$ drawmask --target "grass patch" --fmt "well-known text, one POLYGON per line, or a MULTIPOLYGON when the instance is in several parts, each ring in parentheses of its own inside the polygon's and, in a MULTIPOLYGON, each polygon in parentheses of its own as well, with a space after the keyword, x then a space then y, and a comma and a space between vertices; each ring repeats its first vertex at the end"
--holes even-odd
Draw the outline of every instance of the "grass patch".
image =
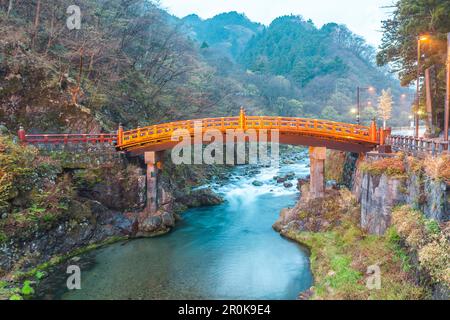
MULTIPOLYGON (((401 233, 391 227, 384 236, 371 235, 360 229, 358 220, 355 220, 354 215, 356 205, 344 192, 334 198, 335 203, 347 203, 346 207, 340 204, 333 213, 335 222, 331 228, 324 228, 318 231, 313 228, 308 231, 300 231, 294 228, 282 230, 282 234, 291 239, 309 248, 311 268, 314 278, 314 284, 311 299, 352 300, 365 300, 369 299, 386 300, 419 300, 431 297, 430 291, 426 288, 416 284, 414 270, 411 263, 409 254, 402 245, 403 241, 401 233), (369 271, 380 270, 381 286, 378 290, 366 285, 373 275, 369 271)), ((314 211, 311 201, 307 201, 301 205, 303 215, 309 217, 314 211)), ((435 233, 439 227, 430 222, 427 228, 435 233)), ((429 251, 435 251, 438 249, 434 248, 429 251)))
POLYGON ((316 233, 289 231, 286 236, 310 248, 311 256, 311 267, 315 280, 312 299, 351 300, 365 300, 369 299, 394 300, 425 299, 430 295, 426 289, 416 285, 410 272, 409 259, 404 251, 398 246, 393 246, 387 237, 365 235, 360 239, 361 233, 355 233, 357 238, 346 235, 345 226, 332 232, 316 233), (374 265, 379 266, 381 271, 381 289, 370 289, 365 285, 368 278, 367 268, 374 265))

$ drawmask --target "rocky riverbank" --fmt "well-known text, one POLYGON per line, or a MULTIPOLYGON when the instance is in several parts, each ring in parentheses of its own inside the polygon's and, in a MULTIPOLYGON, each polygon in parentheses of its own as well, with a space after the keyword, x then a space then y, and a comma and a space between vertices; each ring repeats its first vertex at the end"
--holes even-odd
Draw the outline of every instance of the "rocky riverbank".
POLYGON ((145 210, 146 198, 145 171, 140 159, 127 159, 117 153, 110 147, 90 147, 82 152, 66 150, 52 151, 39 150, 33 147, 22 147, 13 142, 11 137, 4 135, 0 137, 0 161, 2 169, 0 173, 0 270, 0 298, 8 298, 19 280, 30 277, 34 280, 35 273, 76 253, 106 243, 122 239, 157 235, 168 232, 174 225, 179 213, 189 207, 220 203, 223 200, 209 189, 194 190, 195 185, 200 185, 228 170, 224 167, 176 167, 169 164, 161 174, 161 188, 159 192, 161 208, 157 217, 151 216, 145 210))
MULTIPOLYGON (((450 247, 450 237, 448 225, 448 157, 422 160, 408 158, 401 154, 393 158, 375 160, 355 161, 352 183, 353 193, 344 187, 337 190, 329 185, 324 198, 316 199, 310 198, 307 184, 303 185, 301 198, 295 207, 282 210, 279 218, 274 225, 274 229, 289 238, 309 247, 311 252, 311 266, 315 279, 315 284, 311 289, 301 295, 301 298, 316 299, 448 299, 450 283, 448 266, 450 247), (372 290, 366 284, 373 269, 380 270, 382 284, 380 289, 372 290)), ((332 161, 335 172, 346 172, 342 169, 348 161, 345 156, 333 154, 332 159, 340 159, 341 169, 337 170, 339 161, 332 161)), ((334 179, 339 180, 342 176, 334 174, 334 179)))
POLYGON ((413 276, 413 272, 407 271, 408 267, 402 262, 401 258, 404 253, 399 247, 396 239, 390 236, 378 237, 369 234, 359 227, 359 206, 354 196, 346 189, 337 190, 327 189, 324 199, 310 199, 307 186, 302 189, 302 197, 294 208, 283 210, 278 221, 274 224, 274 228, 284 236, 309 248, 310 252, 311 269, 314 276, 314 285, 308 290, 300 294, 299 299, 337 299, 341 300, 354 299, 423 299, 431 296, 430 291, 416 283, 413 276), (370 275, 370 270, 378 270, 379 267, 382 284, 378 290, 367 285, 370 275))

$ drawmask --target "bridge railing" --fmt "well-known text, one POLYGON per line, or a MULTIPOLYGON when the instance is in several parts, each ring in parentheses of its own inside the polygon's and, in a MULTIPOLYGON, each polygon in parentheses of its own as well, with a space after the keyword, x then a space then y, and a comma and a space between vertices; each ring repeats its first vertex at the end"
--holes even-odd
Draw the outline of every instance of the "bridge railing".
POLYGON ((203 119, 178 121, 144 127, 126 131, 120 126, 117 133, 83 134, 26 134, 22 126, 18 133, 21 142, 34 144, 105 143, 116 144, 118 149, 126 150, 135 146, 145 144, 156 144, 171 141, 175 131, 185 129, 192 136, 196 129, 202 132, 209 129, 217 129, 224 133, 228 130, 244 129, 271 130, 278 130, 282 133, 299 133, 329 139, 361 142, 376 144, 380 139, 377 135, 376 125, 374 123, 369 127, 323 120, 287 117, 255 116, 246 116, 242 109, 240 117, 207 118, 203 119))
POLYGON ((264 117, 250 116, 246 118, 247 128, 262 129, 278 129, 283 131, 302 132, 312 132, 319 133, 336 137, 345 137, 347 138, 352 137, 359 140, 365 140, 370 141, 369 127, 366 127, 352 124, 348 124, 324 120, 320 120, 303 118, 281 117, 264 117))
POLYGON ((197 125, 201 130, 206 129, 217 129, 221 130, 232 129, 240 129, 239 117, 225 117, 223 118, 211 118, 195 120, 189 120, 172 122, 150 126, 124 131, 119 140, 120 141, 119 145, 126 145, 138 143, 142 141, 161 140, 170 140, 175 130, 187 130, 191 133, 193 133, 197 125))
POLYGON ((230 129, 261 129, 272 130, 277 129, 283 132, 294 132, 309 133, 339 139, 356 140, 366 142, 376 142, 376 136, 371 135, 371 128, 359 125, 342 123, 325 120, 285 117, 251 116, 242 116, 236 117, 210 118, 194 120, 179 121, 145 127, 119 132, 118 146, 124 148, 141 143, 155 143, 165 141, 170 141, 173 133, 177 130, 184 129, 193 134, 197 124, 200 130, 213 129, 217 129, 223 131, 230 129))
POLYGON ((117 141, 117 134, 115 133, 84 134, 26 134, 23 128, 20 128, 18 134, 20 142, 24 143, 35 144, 63 144, 96 143, 107 143, 112 144, 117 141))
POLYGON ((391 145, 394 151, 403 151, 417 156, 424 155, 430 155, 434 156, 443 154, 449 152, 449 142, 443 141, 442 140, 428 139, 420 137, 418 138, 411 136, 391 135, 387 137, 387 144, 391 145))

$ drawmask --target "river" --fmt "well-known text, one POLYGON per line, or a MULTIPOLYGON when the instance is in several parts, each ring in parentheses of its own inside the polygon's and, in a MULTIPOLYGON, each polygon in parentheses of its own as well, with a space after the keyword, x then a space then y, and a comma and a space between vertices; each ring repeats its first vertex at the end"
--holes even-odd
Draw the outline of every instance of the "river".
POLYGON ((280 168, 260 168, 252 176, 246 175, 250 168, 244 165, 232 171, 231 180, 224 185, 210 185, 214 190, 223 195, 226 201, 219 206, 191 209, 182 214, 183 220, 179 222, 174 230, 168 234, 157 238, 141 239, 118 243, 91 252, 70 263, 80 265, 81 271, 81 290, 69 291, 66 287, 66 273, 62 266, 54 270, 44 282, 38 293, 38 298, 45 299, 296 299, 298 294, 311 286, 312 280, 307 252, 300 246, 282 237, 271 228, 282 208, 293 206, 299 197, 295 185, 289 189, 275 182, 273 176, 294 172, 298 178, 309 174, 306 156, 295 164, 285 164, 280 168), (253 186, 253 180, 261 181, 263 186, 253 186))

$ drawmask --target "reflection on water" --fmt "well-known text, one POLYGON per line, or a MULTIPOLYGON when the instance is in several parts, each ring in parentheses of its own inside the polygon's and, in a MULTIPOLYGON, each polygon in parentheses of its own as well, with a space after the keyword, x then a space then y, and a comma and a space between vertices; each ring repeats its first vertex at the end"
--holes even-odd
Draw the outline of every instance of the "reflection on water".
MULTIPOLYGON (((300 292, 308 288, 312 282, 307 255, 301 247, 280 237, 271 227, 278 216, 280 209, 294 204, 298 196, 295 187, 287 189, 274 183, 273 176, 279 174, 278 170, 273 168, 265 168, 253 178, 239 176, 239 171, 228 185, 216 188, 227 200, 224 204, 213 207, 193 209, 183 214, 183 219, 170 234, 157 238, 136 240, 121 244, 116 244, 91 253, 82 258, 81 262, 86 264, 82 269, 82 290, 67 292, 63 279, 56 281, 47 294, 53 297, 65 299, 295 299, 300 292), (256 187, 251 184, 255 180, 263 182, 264 186, 256 187)), ((307 173, 306 163, 284 167, 282 171, 293 171, 299 176, 307 173)))

